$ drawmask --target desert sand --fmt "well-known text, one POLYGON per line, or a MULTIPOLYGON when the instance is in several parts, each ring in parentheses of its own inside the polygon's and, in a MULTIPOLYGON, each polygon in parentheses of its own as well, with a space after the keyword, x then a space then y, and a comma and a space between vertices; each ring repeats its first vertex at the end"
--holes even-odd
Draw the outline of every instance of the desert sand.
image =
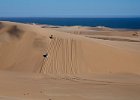
POLYGON ((66 26, 33 25, 2 21, 0 24, 0 100, 139 100, 140 98, 140 30, 129 30, 113 29, 104 27, 100 27, 66 26), (42 57, 47 53, 48 54, 47 58, 42 57))

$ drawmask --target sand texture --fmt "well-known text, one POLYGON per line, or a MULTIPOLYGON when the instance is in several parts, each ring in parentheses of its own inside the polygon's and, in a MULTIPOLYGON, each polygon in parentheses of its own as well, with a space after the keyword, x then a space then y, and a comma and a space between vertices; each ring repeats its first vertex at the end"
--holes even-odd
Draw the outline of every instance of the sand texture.
POLYGON ((62 26, 36 25, 24 24, 4 21, 6 22, 0 22, 0 88, 0 100, 140 100, 140 30, 120 30, 103 27, 91 27, 71 26, 73 27, 62 26), (42 57, 47 53, 47 58, 42 57))

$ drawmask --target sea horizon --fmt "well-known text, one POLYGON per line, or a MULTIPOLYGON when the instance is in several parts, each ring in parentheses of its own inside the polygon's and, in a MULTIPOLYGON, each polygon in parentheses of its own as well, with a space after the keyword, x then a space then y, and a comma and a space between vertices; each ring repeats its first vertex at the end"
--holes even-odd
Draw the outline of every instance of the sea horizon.
POLYGON ((140 17, 101 17, 103 18, 95 17, 90 17, 92 18, 88 17, 0 17, 0 21, 8 21, 24 23, 28 23, 43 24, 51 25, 62 26, 88 26, 92 27, 101 26, 112 28, 123 29, 140 29, 140 17))

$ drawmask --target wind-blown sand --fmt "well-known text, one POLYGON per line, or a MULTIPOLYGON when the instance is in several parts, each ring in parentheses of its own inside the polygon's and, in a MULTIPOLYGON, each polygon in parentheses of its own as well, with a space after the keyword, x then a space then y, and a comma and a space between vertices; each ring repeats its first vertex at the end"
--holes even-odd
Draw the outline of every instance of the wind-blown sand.
POLYGON ((98 27, 94 28, 90 27, 82 27, 78 26, 74 27, 50 27, 48 26, 23 24, 10 22, 0 22, 0 81, 0 99, 5 100, 59 100, 112 100, 125 100, 123 99, 131 100, 133 99, 138 100, 140 99, 139 95, 140 91, 140 31, 136 30, 118 30, 102 27, 98 27), (48 58, 44 60, 43 55, 48 53, 48 58), (49 37, 53 35, 52 39, 49 37))

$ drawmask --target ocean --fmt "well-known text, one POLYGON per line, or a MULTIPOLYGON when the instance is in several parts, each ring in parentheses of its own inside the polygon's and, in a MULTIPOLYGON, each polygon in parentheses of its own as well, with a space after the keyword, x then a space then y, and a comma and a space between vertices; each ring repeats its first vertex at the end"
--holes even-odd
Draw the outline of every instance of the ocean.
POLYGON ((140 18, 50 18, 34 17, 31 17, 27 18, 0 18, 0 21, 11 21, 15 22, 28 23, 45 24, 53 25, 68 26, 72 26, 76 25, 81 26, 93 26, 93 27, 97 26, 101 26, 113 28, 126 29, 140 29, 140 18))

